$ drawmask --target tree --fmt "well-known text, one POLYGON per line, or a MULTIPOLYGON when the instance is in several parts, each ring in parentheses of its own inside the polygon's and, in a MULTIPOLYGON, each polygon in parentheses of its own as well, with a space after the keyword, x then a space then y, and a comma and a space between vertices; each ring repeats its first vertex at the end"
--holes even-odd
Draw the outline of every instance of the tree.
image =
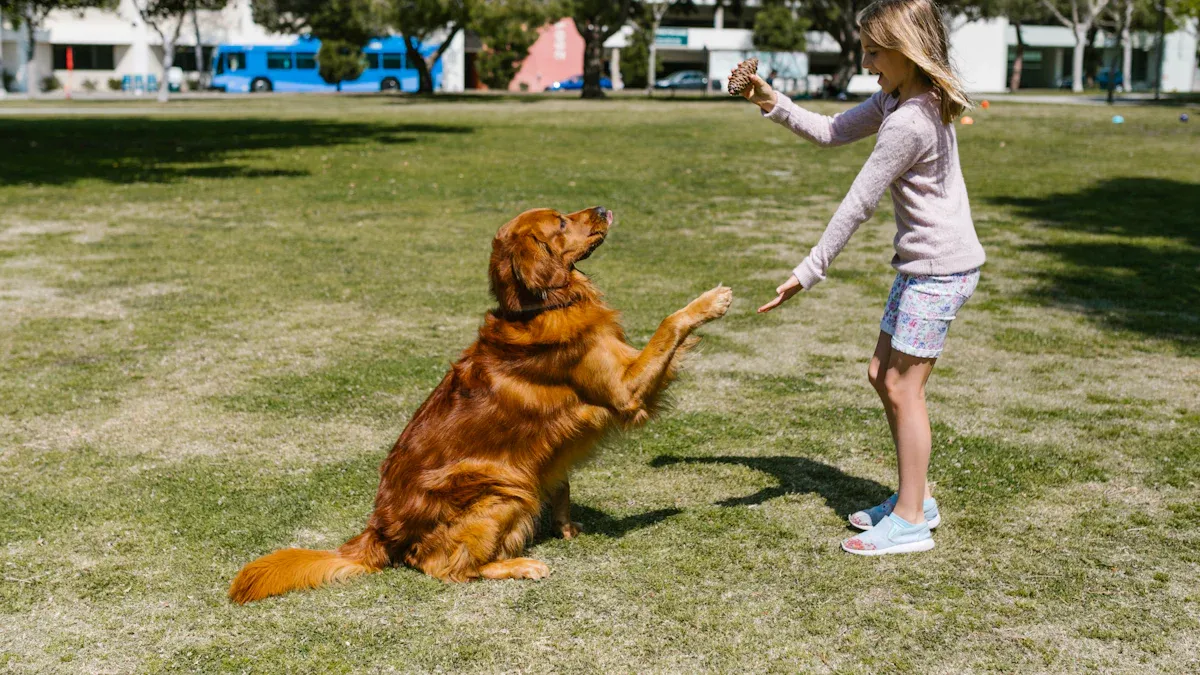
POLYGON ((432 70, 458 33, 469 24, 473 12, 484 0, 395 0, 392 15, 397 27, 405 42, 407 55, 406 62, 418 70, 419 93, 433 93, 432 70), (421 53, 421 45, 432 38, 438 31, 445 31, 441 43, 428 57, 421 53))
POLYGON ((785 52, 802 51, 807 47, 805 34, 811 22, 799 14, 800 3, 792 0, 764 0, 763 6, 755 17, 753 32, 754 46, 763 51, 776 51, 785 52))
POLYGON ((661 60, 656 53, 653 62, 650 58, 650 47, 653 41, 653 37, 646 24, 637 21, 633 30, 628 37, 626 45, 621 51, 622 75, 626 89, 644 89, 651 91, 655 81, 661 73, 662 67, 661 60))
POLYGON ((164 80, 158 90, 157 100, 161 103, 168 102, 169 90, 165 75, 173 66, 176 47, 188 14, 197 10, 219 10, 226 4, 226 0, 132 0, 131 3, 145 24, 154 29, 161 39, 163 51, 162 67, 164 72, 164 80))
POLYGON ((614 34, 630 19, 633 8, 632 0, 564 0, 563 4, 568 15, 572 17, 578 31, 584 40, 583 86, 581 98, 604 98, 604 94, 600 83, 603 66, 603 42, 614 34))
POLYGON ((857 22, 857 14, 868 4, 867 0, 812 0, 804 6, 814 29, 828 33, 840 46, 838 61, 832 84, 839 90, 844 90, 848 84, 851 77, 859 68, 861 61, 861 46, 857 22))
POLYGON ((13 16, 11 20, 15 28, 23 27, 27 33, 25 59, 25 82, 26 92, 31 96, 35 96, 39 91, 39 82, 35 59, 36 33, 50 13, 57 10, 69 10, 112 5, 112 0, 25 0, 20 2, 8 0, 3 9, 13 16))
POLYGON ((1076 92, 1083 92, 1084 54, 1089 33, 1100 14, 1111 0, 1041 0, 1043 5, 1062 24, 1072 30, 1075 40, 1072 64, 1072 89, 1076 92), (1069 7, 1069 18, 1064 12, 1069 7))
POLYGON ((1010 90, 1015 92, 1020 89, 1025 55, 1025 45, 1022 28, 1027 23, 1038 22, 1046 18, 1046 11, 1040 0, 1001 0, 996 7, 997 14, 1006 17, 1015 30, 1017 43, 1015 50, 1013 69, 1009 84, 1010 90))
POLYGON ((318 53, 319 73, 326 82, 338 85, 339 92, 342 81, 358 77, 365 66, 365 58, 362 53, 362 47, 372 37, 386 33, 391 7, 383 0, 256 0, 253 4, 254 21, 274 32, 295 33, 309 33, 322 40, 322 46, 318 53))
POLYGON ((645 26, 639 26, 643 33, 640 38, 646 41, 648 56, 645 66, 646 70, 646 95, 652 95, 658 67, 656 36, 662 21, 668 11, 673 7, 691 0, 644 0, 642 4, 643 8, 642 18, 645 26))
POLYGON ((358 78, 366 68, 366 60, 359 45, 336 39, 324 39, 317 54, 318 72, 323 81, 336 86, 338 93, 342 87, 342 82, 358 78))
POLYGON ((480 37, 483 47, 476 60, 476 68, 481 80, 489 87, 499 89, 507 88, 527 55, 529 49, 538 37, 537 28, 543 25, 551 18, 548 3, 543 0, 493 0, 478 5, 470 18, 469 28, 480 37))
POLYGON ((390 6, 386 0, 256 0, 252 4, 254 21, 271 32, 300 34, 309 33, 321 39, 330 38, 361 46, 371 38, 385 33, 390 15, 390 6))

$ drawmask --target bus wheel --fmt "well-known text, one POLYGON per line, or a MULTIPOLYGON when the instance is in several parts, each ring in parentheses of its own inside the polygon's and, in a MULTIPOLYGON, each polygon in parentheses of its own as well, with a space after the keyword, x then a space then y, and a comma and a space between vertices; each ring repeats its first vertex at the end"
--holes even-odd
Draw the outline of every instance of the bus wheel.
POLYGON ((269 92, 273 90, 272 82, 265 78, 255 78, 251 84, 251 91, 257 93, 269 92))
POLYGON ((400 91, 400 85, 397 79, 392 77, 389 77, 382 80, 380 86, 380 91, 386 92, 393 91, 400 91))

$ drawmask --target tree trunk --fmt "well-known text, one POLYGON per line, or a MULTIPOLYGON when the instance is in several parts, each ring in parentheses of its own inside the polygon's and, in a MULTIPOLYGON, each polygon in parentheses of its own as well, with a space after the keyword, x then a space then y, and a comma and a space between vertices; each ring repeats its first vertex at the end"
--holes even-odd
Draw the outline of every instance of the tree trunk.
POLYGON ((1083 92, 1083 77, 1084 71, 1083 66, 1085 42, 1087 33, 1087 27, 1082 25, 1075 26, 1075 36, 1076 42, 1073 53, 1072 66, 1072 72, 1073 76, 1072 87, 1072 92, 1083 92))
POLYGON ((1120 32, 1120 39, 1122 42, 1122 50, 1123 54, 1122 63, 1123 90, 1127 92, 1132 91, 1132 51, 1131 28, 1132 20, 1135 7, 1132 0, 1128 0, 1125 5, 1122 28, 1120 32))
POLYGON ((586 30, 582 35, 585 41, 584 58, 582 98, 589 99, 597 99, 605 97, 601 84, 603 65, 603 33, 598 23, 586 25, 586 30))
MULTIPOLYGON (((157 101, 160 103, 166 103, 169 99, 169 70, 173 67, 173 63, 175 47, 175 41, 173 38, 164 36, 163 43, 164 54, 162 63, 163 69, 163 74, 157 94, 157 101)), ((182 23, 184 17, 180 16, 178 20, 182 23)))
POLYGON ((36 23, 33 19, 32 14, 28 13, 23 17, 27 35, 25 73, 25 86, 27 95, 31 98, 36 97, 40 94, 40 88, 37 79, 37 70, 34 58, 36 46, 35 37, 35 33, 36 23))
POLYGON ((3 79, 4 68, 3 59, 3 12, 0 10, 0 99, 6 98, 7 91, 3 79))
POLYGON ((424 94, 433 94, 433 83, 429 65, 421 54, 417 44, 414 44, 412 36, 404 36, 404 40, 406 47, 406 58, 407 62, 417 69, 419 82, 417 93, 424 94))
POLYGON ((647 68, 647 85, 646 92, 648 96, 652 96, 656 79, 656 64, 657 56, 656 35, 659 25, 659 21, 655 20, 652 24, 650 33, 649 56, 649 60, 647 68))
POLYGON ((1090 85, 1095 84, 1099 68, 1103 61, 1103 48, 1098 49, 1094 46, 1097 34, 1099 30, 1099 25, 1095 23, 1089 23, 1085 44, 1084 59, 1085 84, 1090 85))
POLYGON ((855 43, 850 45, 843 43, 832 82, 839 92, 846 90, 852 76, 858 71, 861 60, 858 54, 859 48, 856 37, 855 43))
POLYGON ((428 59, 425 59, 425 67, 424 71, 427 82, 422 79, 419 93, 434 94, 434 87, 432 77, 432 71, 445 52, 449 47, 454 38, 462 28, 456 24, 452 24, 451 28, 447 35, 440 46, 428 59))
POLYGON ((196 65, 198 73, 198 87, 202 90, 206 88, 209 71, 205 66, 203 59, 203 51, 200 28, 198 18, 198 9, 193 8, 192 14, 195 37, 195 46, 194 50, 196 65))
MULTIPOLYGON (((1116 69, 1117 53, 1115 53, 1110 61, 1107 83, 1107 101, 1111 106, 1114 102, 1114 95, 1116 83, 1116 69)), ((1119 43, 1118 50, 1121 46, 1119 43)))
POLYGON ((1016 37, 1017 41, 1015 57, 1013 67, 1013 71, 1010 82, 1010 91, 1015 92, 1020 89, 1023 66, 1023 62, 1025 46, 1023 41, 1022 26, 1021 21, 1016 21, 1015 24, 1016 37))

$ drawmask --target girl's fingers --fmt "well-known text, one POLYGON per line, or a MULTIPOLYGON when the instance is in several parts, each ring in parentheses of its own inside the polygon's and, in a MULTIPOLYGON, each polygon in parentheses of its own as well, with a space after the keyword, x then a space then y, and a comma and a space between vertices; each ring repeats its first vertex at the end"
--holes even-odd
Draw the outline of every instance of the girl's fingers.
POLYGON ((764 313, 769 311, 780 305, 784 300, 782 293, 775 298, 766 304, 761 307, 756 311, 759 313, 764 313))

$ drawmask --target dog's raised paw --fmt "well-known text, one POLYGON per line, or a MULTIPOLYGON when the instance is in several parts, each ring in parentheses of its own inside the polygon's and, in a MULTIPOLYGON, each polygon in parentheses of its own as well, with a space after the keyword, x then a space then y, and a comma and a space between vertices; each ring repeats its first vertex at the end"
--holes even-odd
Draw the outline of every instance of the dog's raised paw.
POLYGON ((693 302, 693 306, 697 313, 698 321, 705 322, 722 317, 728 310, 732 303, 733 293, 731 288, 723 286, 719 286, 703 294, 693 302))

